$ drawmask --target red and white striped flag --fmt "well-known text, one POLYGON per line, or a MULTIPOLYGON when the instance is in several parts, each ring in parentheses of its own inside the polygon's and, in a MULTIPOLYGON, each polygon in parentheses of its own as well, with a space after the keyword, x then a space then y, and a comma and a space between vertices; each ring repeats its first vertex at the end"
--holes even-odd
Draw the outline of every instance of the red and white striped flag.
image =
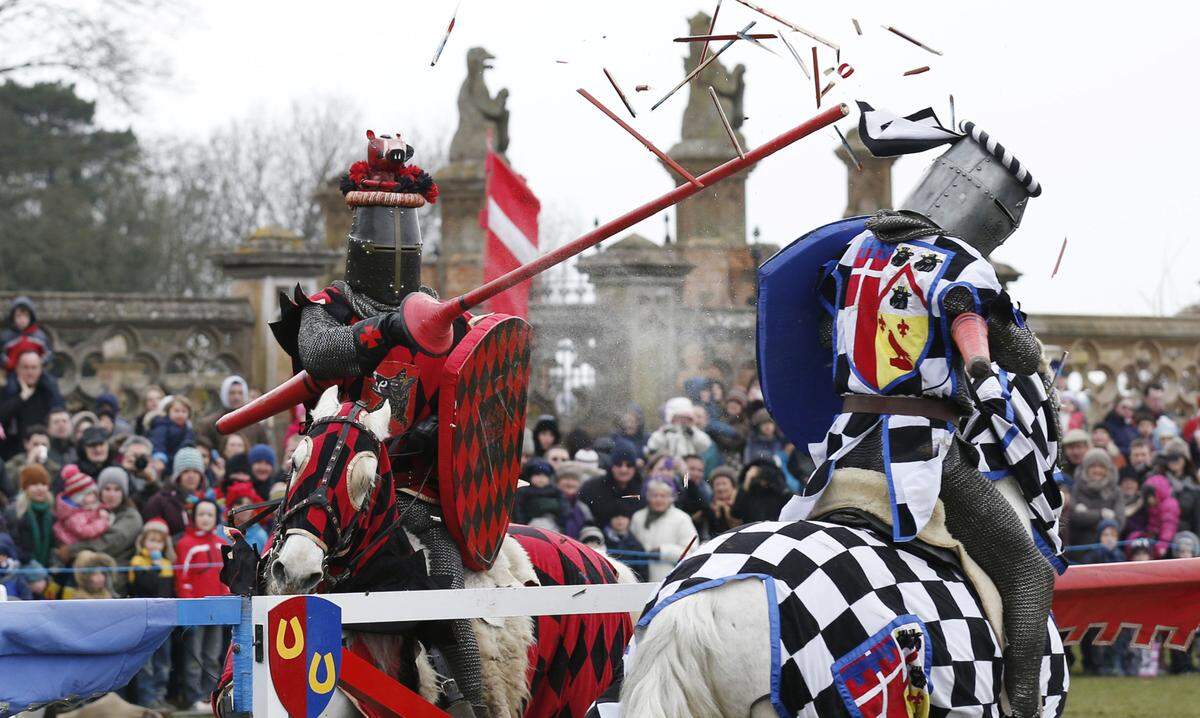
MULTIPOLYGON (((486 232, 483 273, 485 283, 535 258, 538 254, 538 216, 541 203, 525 183, 523 178, 512 170, 499 155, 489 151, 486 162, 487 181, 485 193, 486 203, 481 215, 481 225, 486 232)), ((509 314, 527 318, 529 285, 527 280, 492 298, 488 303, 488 309, 493 312, 509 314)))

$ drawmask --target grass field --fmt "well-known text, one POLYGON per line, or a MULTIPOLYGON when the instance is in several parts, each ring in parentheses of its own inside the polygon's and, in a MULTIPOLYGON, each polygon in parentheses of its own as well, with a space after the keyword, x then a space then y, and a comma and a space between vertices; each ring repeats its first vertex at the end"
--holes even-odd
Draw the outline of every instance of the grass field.
POLYGON ((1149 678, 1123 677, 1096 677, 1072 675, 1066 713, 1067 718, 1200 718, 1200 674, 1149 678))

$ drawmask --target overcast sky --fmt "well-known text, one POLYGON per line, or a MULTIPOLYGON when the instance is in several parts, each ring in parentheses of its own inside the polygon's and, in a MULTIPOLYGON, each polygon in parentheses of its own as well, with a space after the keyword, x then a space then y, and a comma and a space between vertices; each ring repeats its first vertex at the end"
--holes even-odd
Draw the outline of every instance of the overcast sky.
MULTIPOLYGON (((1168 314, 1200 299, 1200 242, 1194 241, 1200 152, 1184 119, 1198 115, 1194 71, 1200 64, 1196 13, 1183 4, 1160 2, 1086 4, 1042 2, 965 3, 827 2, 760 0, 767 9, 838 43, 857 72, 826 95, 826 103, 864 99, 902 114, 930 105, 948 122, 947 94, 954 93, 959 117, 973 120, 1013 151, 1046 188, 1026 212, 1024 225, 995 256, 1025 273, 1013 292, 1033 312, 1168 314), (883 30, 890 23, 945 53, 937 57, 883 30), (1048 278, 1064 236, 1070 239, 1058 277, 1048 278), (926 74, 903 78, 904 70, 930 65, 926 74), (857 18, 865 34, 856 37, 850 18, 857 18)), ((457 122, 455 102, 469 46, 483 45, 497 57, 487 80, 492 91, 510 89, 510 160, 548 207, 576 216, 581 227, 609 219, 669 189, 673 182, 652 156, 573 92, 584 86, 615 110, 620 104, 600 70, 606 66, 624 86, 639 114, 633 125, 666 150, 678 140, 685 91, 652 113, 648 107, 682 77, 685 46, 670 40, 687 32, 686 18, 700 9, 711 13, 715 0, 626 0, 551 2, 528 0, 463 0, 454 32, 436 68, 428 64, 455 7, 452 0, 314 3, 205 0, 163 46, 175 70, 170 86, 153 90, 134 124, 139 131, 198 133, 254 111, 281 112, 294 98, 326 94, 349 96, 365 110, 366 129, 403 131, 420 153, 421 136, 457 122), (649 84, 651 92, 633 93, 636 84, 649 84)), ((780 244, 840 216, 845 206, 845 172, 832 153, 837 136, 826 130, 762 162, 748 180, 748 228, 760 227, 762 240, 780 244)), ((754 146, 815 114, 812 87, 776 40, 782 59, 740 42, 720 58, 727 64, 746 63, 747 144, 754 146)), ((778 31, 780 26, 731 0, 724 0, 717 29, 729 32, 757 19, 756 31, 778 31)), ((896 201, 901 199, 936 152, 901 159, 895 166, 896 201)), ((656 242, 663 234, 660 215, 637 228, 656 242)), ((806 58, 814 42, 796 34, 788 36, 806 58)), ((858 113, 840 123, 848 131, 858 113)))

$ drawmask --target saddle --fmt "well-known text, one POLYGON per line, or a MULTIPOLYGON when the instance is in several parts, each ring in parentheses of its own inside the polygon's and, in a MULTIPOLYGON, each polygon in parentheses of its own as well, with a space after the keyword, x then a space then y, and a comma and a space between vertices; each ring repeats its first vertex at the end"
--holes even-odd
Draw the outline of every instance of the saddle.
MULTIPOLYGON (((888 497, 886 476, 878 472, 854 467, 835 470, 827 487, 809 516, 809 520, 821 520, 851 527, 873 529, 889 542, 892 535, 890 502, 888 497)), ((944 504, 939 500, 929 521, 914 540, 906 543, 904 547, 952 564, 959 568, 978 594, 983 612, 1002 648, 1004 644, 1002 601, 999 593, 991 579, 968 554, 962 544, 954 539, 945 525, 944 504)), ((1012 498, 1002 489, 1010 503, 1014 503, 1012 498)))

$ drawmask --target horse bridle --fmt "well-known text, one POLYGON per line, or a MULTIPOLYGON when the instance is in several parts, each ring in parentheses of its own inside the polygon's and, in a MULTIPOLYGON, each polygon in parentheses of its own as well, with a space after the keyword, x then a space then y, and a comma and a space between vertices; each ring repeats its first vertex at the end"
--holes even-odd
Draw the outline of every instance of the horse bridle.
MULTIPOLYGON (((267 560, 262 563, 264 569, 277 559, 278 553, 289 533, 285 528, 286 522, 297 513, 314 506, 322 510, 338 537, 337 544, 333 547, 325 546, 321 569, 322 573, 321 581, 333 585, 342 579, 329 575, 330 560, 347 552, 358 522, 365 511, 357 510, 353 521, 346 527, 351 530, 343 532, 340 520, 330 501, 329 494, 329 483, 338 460, 346 448, 346 441, 351 428, 355 428, 371 437, 378 447, 384 446, 374 432, 357 418, 367 409, 361 401, 355 401, 353 410, 346 416, 336 415, 322 418, 312 422, 305 433, 310 436, 314 429, 325 425, 340 424, 341 428, 335 441, 334 449, 314 490, 306 497, 293 505, 289 505, 290 496, 286 496, 279 505, 281 512, 276 524, 274 540, 267 560)), ((325 543, 321 537, 314 537, 321 545, 325 543)), ((309 460, 316 460, 314 454, 309 460)))

